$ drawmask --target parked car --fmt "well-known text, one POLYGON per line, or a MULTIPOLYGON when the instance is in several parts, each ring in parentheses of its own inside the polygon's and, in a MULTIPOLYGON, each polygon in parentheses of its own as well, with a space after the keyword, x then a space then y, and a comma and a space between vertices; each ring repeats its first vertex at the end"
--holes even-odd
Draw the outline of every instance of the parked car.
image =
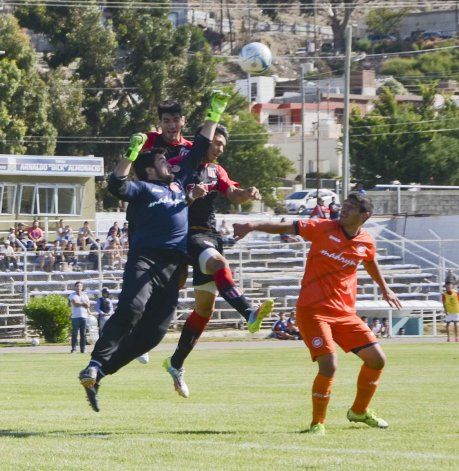
MULTIPOLYGON (((316 205, 317 203, 317 190, 301 190, 291 194, 285 198, 284 203, 288 214, 310 214, 316 205)), ((335 197, 335 201, 339 204, 339 195, 328 189, 319 189, 319 195, 324 201, 327 207, 331 202, 333 197, 335 197)))

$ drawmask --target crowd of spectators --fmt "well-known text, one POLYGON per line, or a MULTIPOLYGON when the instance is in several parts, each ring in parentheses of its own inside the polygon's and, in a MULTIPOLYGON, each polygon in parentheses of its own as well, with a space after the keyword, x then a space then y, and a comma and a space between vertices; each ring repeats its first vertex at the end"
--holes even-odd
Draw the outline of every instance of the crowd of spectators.
POLYGON ((64 224, 64 220, 60 219, 55 230, 54 240, 47 240, 43 229, 38 220, 34 220, 31 226, 27 227, 21 222, 12 227, 0 243, 0 271, 20 271, 23 263, 23 252, 28 251, 28 269, 48 272, 55 271, 79 271, 86 268, 97 270, 99 266, 98 253, 102 249, 101 267, 111 269, 122 268, 125 262, 127 250, 129 246, 128 233, 128 224, 124 223, 122 229, 116 221, 110 228, 105 239, 98 239, 90 227, 89 222, 85 221, 79 229, 75 230, 68 224, 64 224), (29 266, 30 261, 34 266, 29 266))

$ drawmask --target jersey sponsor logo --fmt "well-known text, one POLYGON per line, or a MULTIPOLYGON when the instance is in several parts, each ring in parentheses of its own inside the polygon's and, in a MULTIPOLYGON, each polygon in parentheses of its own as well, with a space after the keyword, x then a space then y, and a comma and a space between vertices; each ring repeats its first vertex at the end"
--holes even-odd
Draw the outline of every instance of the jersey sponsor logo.
POLYGON ((366 249, 367 248, 363 245, 359 245, 358 247, 357 245, 357 252, 361 255, 365 253, 366 249))
POLYGON ((149 208, 154 207, 158 205, 165 204, 163 205, 169 204, 172 206, 177 206, 182 204, 186 201, 185 200, 184 198, 174 199, 168 196, 161 198, 154 202, 151 202, 148 206, 149 208))
POLYGON ((158 193, 163 194, 163 190, 154 188, 151 188, 151 192, 154 193, 158 193))
POLYGON ((181 193, 181 188, 177 183, 173 182, 169 184, 169 186, 172 191, 176 193, 181 193))
POLYGON ((174 173, 178 173, 180 171, 181 167, 178 165, 173 165, 171 168, 171 172, 174 173))
POLYGON ((339 243, 340 242, 342 241, 338 238, 332 235, 331 236, 330 234, 329 239, 339 243))
POLYGON ((319 348, 323 346, 323 341, 322 337, 314 337, 312 340, 312 346, 315 348, 319 348))
POLYGON ((337 261, 341 263, 346 267, 351 266, 357 266, 357 264, 354 260, 348 259, 342 256, 342 253, 337 254, 332 252, 330 252, 324 249, 323 249, 319 252, 323 255, 329 258, 337 261))
POLYGON ((215 247, 215 244, 209 241, 205 240, 204 239, 203 244, 204 244, 210 247, 215 247))

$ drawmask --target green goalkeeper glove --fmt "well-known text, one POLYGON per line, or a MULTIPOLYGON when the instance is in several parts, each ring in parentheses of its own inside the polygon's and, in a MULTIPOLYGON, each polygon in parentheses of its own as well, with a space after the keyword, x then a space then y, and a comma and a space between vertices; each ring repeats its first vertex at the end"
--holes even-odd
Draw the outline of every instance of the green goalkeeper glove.
POLYGON ((220 119, 222 114, 225 110, 229 100, 230 95, 225 93, 220 90, 215 90, 212 92, 210 108, 207 111, 206 120, 218 123, 220 119))
POLYGON ((136 133, 131 136, 130 140, 129 147, 124 155, 125 158, 133 162, 137 159, 138 155, 141 150, 147 139, 147 135, 142 133, 136 133))

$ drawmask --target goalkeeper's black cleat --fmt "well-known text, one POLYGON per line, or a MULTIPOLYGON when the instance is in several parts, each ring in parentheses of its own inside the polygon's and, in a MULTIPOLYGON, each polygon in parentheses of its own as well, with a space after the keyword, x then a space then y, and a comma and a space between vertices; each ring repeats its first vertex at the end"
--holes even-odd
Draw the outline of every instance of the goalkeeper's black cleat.
POLYGON ((97 382, 94 386, 89 388, 87 387, 84 388, 86 393, 87 399, 91 407, 95 412, 99 412, 100 410, 99 406, 98 397, 99 384, 97 382))

